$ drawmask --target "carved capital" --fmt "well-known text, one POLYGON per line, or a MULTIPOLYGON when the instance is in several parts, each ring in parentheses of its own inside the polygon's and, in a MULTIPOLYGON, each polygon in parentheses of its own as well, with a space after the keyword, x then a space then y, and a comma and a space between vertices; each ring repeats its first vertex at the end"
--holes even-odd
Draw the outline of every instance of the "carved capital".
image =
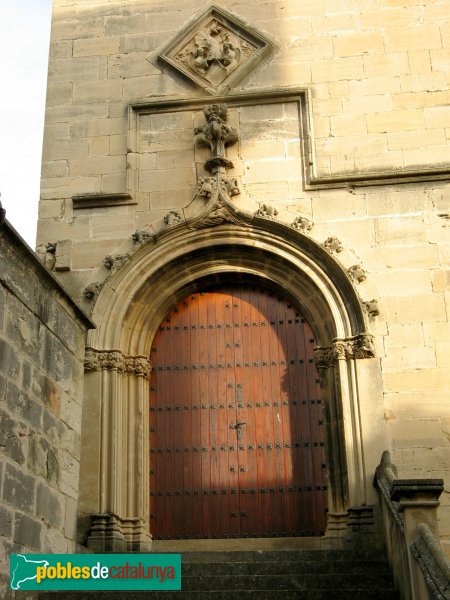
POLYGON ((137 356, 135 357, 126 357, 125 362, 125 372, 130 375, 138 377, 142 377, 149 380, 152 370, 152 366, 150 361, 147 357, 143 356, 137 356))
POLYGON ((314 361, 318 370, 335 366, 337 360, 362 359, 375 357, 375 351, 374 336, 368 333, 364 333, 353 337, 341 339, 337 338, 333 341, 332 345, 327 347, 318 347, 314 349, 315 356, 314 361))
POLYGON ((98 350, 88 347, 86 348, 84 364, 85 371, 96 371, 105 370, 122 372, 134 376, 149 379, 152 371, 151 361, 143 355, 137 356, 124 356, 122 352, 118 350, 98 350))
POLYGON ((335 366, 336 358, 333 347, 316 347, 314 350, 314 362, 318 370, 326 369, 335 366))
POLYGON ((123 371, 124 365, 123 354, 118 350, 98 350, 88 347, 86 348, 84 364, 85 371, 91 371, 108 370, 123 371))

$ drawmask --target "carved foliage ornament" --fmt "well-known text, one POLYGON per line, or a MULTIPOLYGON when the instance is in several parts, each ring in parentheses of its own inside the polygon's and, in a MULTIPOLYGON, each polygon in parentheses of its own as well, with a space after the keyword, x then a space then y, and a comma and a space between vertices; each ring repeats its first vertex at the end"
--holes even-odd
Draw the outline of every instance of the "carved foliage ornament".
POLYGON ((226 122, 228 119, 228 110, 226 104, 213 104, 206 107, 203 112, 206 120, 206 124, 194 128, 194 143, 203 144, 209 146, 211 151, 211 158, 205 162, 205 169, 214 173, 221 167, 228 169, 233 168, 233 163, 225 157, 225 147, 238 141, 238 134, 236 129, 229 126, 226 122))
POLYGON ((148 379, 152 371, 151 361, 146 356, 124 356, 120 350, 97 350, 87 347, 85 354, 84 365, 85 371, 98 371, 102 370, 115 371, 148 379))
POLYGON ((267 38, 253 28, 247 25, 235 16, 228 12, 213 6, 206 11, 196 22, 184 28, 159 54, 159 60, 167 64, 210 93, 217 95, 227 91, 243 77, 258 60, 273 47, 267 38))
POLYGON ((374 336, 368 333, 364 333, 353 337, 342 339, 335 339, 330 347, 317 347, 314 351, 315 356, 314 361, 318 369, 331 367, 335 365, 337 360, 360 359, 371 358, 375 357, 375 351, 374 336))

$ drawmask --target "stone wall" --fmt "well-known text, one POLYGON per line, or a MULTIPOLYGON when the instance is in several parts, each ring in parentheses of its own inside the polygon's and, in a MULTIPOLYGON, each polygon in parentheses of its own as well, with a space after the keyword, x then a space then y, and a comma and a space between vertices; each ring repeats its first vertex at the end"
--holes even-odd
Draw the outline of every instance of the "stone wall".
POLYGON ((86 329, 92 326, 89 320, 77 307, 6 220, 0 227, 0 558, 0 591, 9 582, 9 561, 4 559, 9 553, 32 552, 66 553, 74 550, 77 512, 83 372, 84 341, 86 329))
MULTIPOLYGON (((449 47, 450 17, 446 0, 397 1, 393 0, 333 0, 287 1, 223 0, 219 5, 237 17, 242 31, 262 33, 270 48, 218 97, 230 106, 230 123, 239 130, 240 142, 228 152, 235 165, 228 175, 238 178, 242 196, 309 221, 338 240, 367 278, 354 283, 363 300, 376 298, 380 315, 371 321, 381 371, 382 417, 364 432, 367 455, 386 437, 401 476, 445 477, 447 491, 450 483, 449 336, 450 289, 449 260, 450 169, 449 47), (293 88, 301 101, 281 99, 276 95, 293 88), (269 95, 264 101, 256 94, 263 91, 269 95)), ((102 262, 107 255, 128 254, 133 248, 132 234, 137 230, 155 232, 168 212, 181 210, 195 195, 207 152, 193 144, 193 127, 203 123, 202 104, 216 97, 158 57, 188 24, 200 18, 206 7, 195 1, 156 3, 144 0, 55 0, 50 58, 38 243, 71 241, 64 261, 55 264, 60 278, 88 311, 91 303, 82 296, 86 285, 104 281, 110 272, 102 262)), ((444 492, 440 511, 441 535, 450 537, 450 496, 444 492)), ((371 411, 370 398, 360 407, 364 418, 371 411)), ((375 465, 380 456, 369 459, 375 465)))

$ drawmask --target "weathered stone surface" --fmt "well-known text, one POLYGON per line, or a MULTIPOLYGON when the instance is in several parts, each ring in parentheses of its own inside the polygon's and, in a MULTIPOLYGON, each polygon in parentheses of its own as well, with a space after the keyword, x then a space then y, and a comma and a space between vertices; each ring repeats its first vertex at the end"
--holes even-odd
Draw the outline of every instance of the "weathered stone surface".
POLYGON ((45 523, 50 525, 61 531, 65 520, 65 499, 58 492, 42 482, 39 482, 37 486, 36 507, 36 516, 42 519, 45 523))
MULTIPOLYGON (((82 359, 84 352, 84 334, 90 323, 40 262, 5 223, 0 236, 0 315, 0 553, 21 552, 70 551, 74 548, 75 531, 64 535, 66 492, 58 487, 61 480, 60 456, 64 458, 65 453, 75 457, 71 466, 72 478, 76 480, 80 447, 80 393, 82 382, 82 359), (67 425, 60 419, 62 403, 67 425)), ((76 501, 78 489, 74 484, 69 496, 76 501)), ((6 577, 6 572, 0 567, 1 578, 6 577)))
POLYGON ((25 461, 27 436, 29 431, 23 422, 18 421, 3 410, 0 409, 0 426, 1 438, 0 447, 3 454, 19 464, 23 464, 25 461))
POLYGON ((44 530, 43 524, 36 519, 21 513, 16 512, 15 515, 14 542, 30 549, 36 549, 41 548, 42 541, 41 537, 44 530))
POLYGON ((5 503, 16 508, 32 513, 34 509, 36 481, 34 476, 25 474, 22 470, 7 462, 5 469, 3 480, 2 498, 5 503))
POLYGON ((14 514, 13 510, 11 510, 4 506, 0 506, 0 536, 11 539, 12 535, 14 519, 14 514))

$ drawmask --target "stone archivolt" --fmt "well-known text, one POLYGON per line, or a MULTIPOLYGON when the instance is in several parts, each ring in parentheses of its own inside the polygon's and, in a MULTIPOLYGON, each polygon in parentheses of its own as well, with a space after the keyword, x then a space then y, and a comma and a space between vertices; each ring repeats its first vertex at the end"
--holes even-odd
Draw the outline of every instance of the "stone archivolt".
POLYGON ((99 370, 115 371, 144 378, 149 379, 152 371, 151 361, 146 356, 126 356, 119 350, 98 350, 88 347, 85 354, 84 365, 85 371, 101 371, 99 370))

